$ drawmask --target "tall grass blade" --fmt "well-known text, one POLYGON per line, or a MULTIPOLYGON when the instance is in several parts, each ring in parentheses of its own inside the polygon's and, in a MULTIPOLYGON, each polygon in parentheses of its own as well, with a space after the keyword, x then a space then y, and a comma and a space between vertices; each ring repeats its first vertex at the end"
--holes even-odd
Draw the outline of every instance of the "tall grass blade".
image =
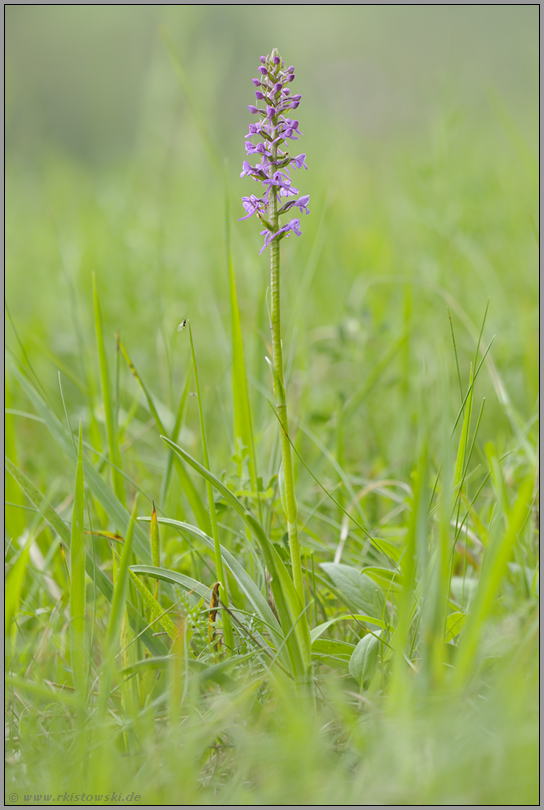
MULTIPOLYGON (((10 569, 5 582, 5 602, 4 606, 5 614, 5 636, 7 640, 10 633, 13 620, 17 613, 19 603, 27 570, 31 545, 33 541, 32 537, 28 536, 26 544, 20 553, 16 561, 10 569)), ((10 641, 13 649, 16 633, 16 625, 14 625, 14 631, 10 641)))
MULTIPOLYGON (((13 372, 38 413, 55 440, 70 460, 75 460, 71 440, 65 429, 25 375, 13 366, 13 372)), ((129 514, 124 506, 96 470, 91 463, 84 459, 83 466, 86 484, 105 510, 110 520, 117 526, 127 525, 129 518, 129 514)), ((136 525, 134 531, 134 550, 142 562, 150 562, 151 558, 148 539, 140 527, 136 525)))
MULTIPOLYGON (((63 520, 47 500, 34 485, 7 457, 4 462, 6 468, 18 483, 21 489, 52 528, 59 536, 65 547, 69 550, 71 542, 71 533, 63 520)), ((140 636, 151 653, 157 655, 163 654, 167 651, 161 640, 153 637, 152 633, 147 629, 144 621, 132 604, 127 603, 131 625, 136 633, 140 636)), ((94 560, 90 552, 86 551, 85 565, 87 574, 94 582, 105 598, 111 603, 113 596, 113 588, 111 582, 94 560)))
MULTIPOLYGON (((186 495, 197 522, 207 532, 210 527, 210 519, 198 492, 180 459, 170 452, 167 461, 167 466, 161 489, 161 501, 163 505, 169 476, 169 466, 174 459, 181 486, 186 495)), ((141 387, 146 399, 149 410, 155 421, 160 434, 166 434, 166 429, 159 415, 153 399, 148 388, 132 362, 124 345, 120 341, 120 348, 131 371, 141 387)), ((179 433, 184 407, 188 393, 189 383, 188 378, 182 397, 176 419, 176 423, 172 434, 175 441, 179 433)))
MULTIPOLYGON (((160 567, 160 540, 159 529, 155 505, 153 502, 153 510, 151 519, 150 530, 151 549, 152 565, 156 567, 160 567)), ((155 599, 158 599, 159 589, 159 581, 156 582, 155 599)))
MULTIPOLYGON (((257 469, 252 416, 247 383, 241 322, 232 257, 230 239, 230 201, 227 177, 225 171, 226 244, 227 262, 228 268, 232 334, 232 380, 234 411, 234 428, 235 444, 237 451, 239 443, 246 449, 248 456, 248 467, 253 492, 258 493, 257 469)), ((258 499, 259 511, 261 507, 260 499, 258 499)))
MULTIPOLYGON (((206 477, 206 484, 208 500, 208 504, 214 543, 214 551, 217 579, 220 584, 220 591, 219 595, 221 602, 228 607, 229 601, 221 554, 215 504, 213 494, 213 488, 210 480, 206 477)), ((204 465, 206 469, 210 469, 207 441, 203 409, 198 374, 198 370, 190 322, 186 321, 188 326, 198 407, 201 432, 204 465)), ((227 649, 230 653, 234 653, 234 637, 229 612, 225 612, 222 617, 223 621, 224 641, 227 649)))
MULTIPOLYGON (((228 550, 221 546, 221 553, 225 563, 237 581, 257 613, 273 635, 276 644, 280 646, 283 640, 283 633, 272 610, 260 590, 243 567, 228 550)), ((214 544, 213 539, 201 532, 198 528, 182 522, 161 517, 160 522, 164 524, 176 526, 180 531, 188 533, 197 538, 214 552, 214 544)))
MULTIPOLYGON (((11 397, 7 377, 5 379, 5 415, 4 419, 5 443, 5 454, 17 464, 17 451, 15 435, 15 426, 13 416, 9 411, 11 407, 11 397)), ((25 520, 24 515, 20 509, 16 508, 11 508, 6 510, 5 517, 5 527, 8 534, 13 538, 17 538, 21 536, 25 529, 25 520)), ((22 505, 23 501, 21 493, 15 482, 9 477, 5 482, 5 489, 4 493, 6 501, 18 505, 22 505)))
POLYGON ((84 705, 87 695, 86 682, 85 622, 86 604, 85 579, 84 501, 84 485, 82 435, 82 427, 80 421, 79 430, 78 453, 76 472, 75 491, 72 521, 70 551, 70 593, 69 597, 70 613, 70 654, 74 686, 78 700, 84 705))
POLYGON ((180 56, 170 35, 167 29, 164 26, 161 30, 161 35, 167 51, 181 86, 191 115, 195 124, 197 130, 201 138, 212 166, 219 176, 221 175, 221 163, 216 148, 204 119, 200 111, 196 97, 180 56))
POLYGON ((416 600, 417 573, 419 553, 426 541, 428 502, 425 495, 427 472, 427 452, 425 447, 421 453, 417 468, 414 472, 414 476, 411 516, 404 544, 404 553, 401 561, 402 583, 403 590, 400 594, 396 627, 391 640, 391 645, 393 652, 393 666, 389 692, 390 706, 392 711, 406 699, 406 667, 405 653, 416 600))
POLYGON ((115 494, 124 507, 126 502, 123 479, 120 472, 121 466, 121 460, 117 438, 117 428, 114 416, 113 400, 111 393, 107 358, 103 332, 103 325, 95 277, 93 273, 93 294, 95 327, 99 360, 100 376, 106 425, 109 457, 112 464, 112 477, 115 494))
POLYGON ((106 711, 116 653, 119 647, 119 636, 124 612, 128 586, 130 558, 137 506, 137 499, 135 499, 122 550, 114 591, 104 646, 104 665, 100 683, 98 703, 98 717, 103 720, 106 711))
POLYGON ((486 550, 477 591, 466 625, 460 639, 454 679, 454 686, 462 687, 475 661, 482 627, 489 613, 507 569, 508 562, 520 533, 530 513, 534 481, 533 476, 529 476, 522 484, 517 500, 508 517, 507 531, 503 534, 497 530, 494 539, 486 550))

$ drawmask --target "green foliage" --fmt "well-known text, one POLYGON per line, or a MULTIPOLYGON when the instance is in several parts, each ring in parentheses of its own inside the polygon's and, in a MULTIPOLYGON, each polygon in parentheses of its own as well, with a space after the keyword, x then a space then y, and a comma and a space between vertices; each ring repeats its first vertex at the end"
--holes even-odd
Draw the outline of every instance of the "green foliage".
POLYGON ((82 7, 88 30, 63 6, 8 10, 6 293, 9 306, 6 418, 6 795, 82 793, 139 793, 141 804, 310 805, 511 805, 538 803, 539 477, 538 473, 537 190, 532 8, 497 8, 493 21, 476 7, 443 8, 318 7, 310 18, 295 5, 287 28, 258 7, 82 7), (270 361, 268 276, 256 233, 240 224, 238 171, 251 65, 276 43, 296 65, 302 88, 311 210, 302 239, 282 242, 283 383, 270 361), (156 49, 135 47, 137 87, 93 58, 85 74, 109 76, 96 98, 77 69, 58 72, 69 39, 101 55, 105 32, 113 23, 116 61, 128 36, 155 37, 156 49), (295 587, 289 545, 288 505, 269 368, 281 398, 288 392, 303 599, 295 587), (436 70, 427 32, 439 46, 445 29, 468 71, 436 70), (128 138, 118 153, 97 149, 105 132, 128 138), (34 108, 36 126, 21 115, 34 108), (194 330, 176 331, 185 317, 194 330), (30 100, 25 82, 38 82, 30 100))

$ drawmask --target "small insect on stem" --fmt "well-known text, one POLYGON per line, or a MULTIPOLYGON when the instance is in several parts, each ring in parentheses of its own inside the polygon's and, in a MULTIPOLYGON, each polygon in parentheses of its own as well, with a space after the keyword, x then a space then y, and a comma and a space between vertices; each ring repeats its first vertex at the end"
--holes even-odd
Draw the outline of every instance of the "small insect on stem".
POLYGON ((187 325, 188 321, 187 319, 183 319, 183 321, 178 325, 177 330, 179 332, 181 332, 187 325))
POLYGON ((215 642, 216 635, 215 628, 215 623, 217 616, 217 610, 219 603, 219 595, 220 583, 218 582, 213 586, 210 604, 208 627, 208 633, 210 644, 215 645, 217 650, 219 646, 219 642, 215 642))

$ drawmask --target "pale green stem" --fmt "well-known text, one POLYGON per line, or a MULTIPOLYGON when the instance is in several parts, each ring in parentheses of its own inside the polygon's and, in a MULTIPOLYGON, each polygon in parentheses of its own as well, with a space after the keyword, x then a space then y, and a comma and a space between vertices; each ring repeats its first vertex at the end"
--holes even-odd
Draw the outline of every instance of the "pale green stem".
MULTIPOLYGON (((280 316, 280 261, 279 238, 270 242, 271 258, 271 294, 270 323, 272 343, 272 359, 276 374, 272 376, 277 410, 280 426, 280 439, 285 490, 285 507, 287 511, 288 534, 294 584, 302 605, 304 606, 304 594, 297 523, 297 507, 295 495, 290 443, 289 439, 287 409, 283 370, 280 316)), ((279 228, 278 215, 278 204, 276 187, 270 186, 270 223, 276 232, 279 228)), ((274 145, 272 161, 277 161, 277 149, 274 145)))

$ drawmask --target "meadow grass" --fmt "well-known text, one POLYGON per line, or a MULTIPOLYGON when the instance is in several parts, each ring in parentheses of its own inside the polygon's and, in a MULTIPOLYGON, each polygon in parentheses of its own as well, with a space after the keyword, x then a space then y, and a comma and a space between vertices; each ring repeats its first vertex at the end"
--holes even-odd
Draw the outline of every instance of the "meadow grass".
MULTIPOLYGON (((310 110, 304 126, 306 152, 321 156, 304 176, 313 202, 303 237, 282 242, 282 331, 304 600, 293 584, 288 533, 278 478, 282 456, 270 368, 266 257, 258 257, 258 231, 240 222, 239 152, 217 138, 175 41, 165 39, 186 100, 187 117, 162 119, 173 137, 167 150, 161 137, 108 168, 94 168, 52 149, 30 162, 13 150, 7 165, 6 612, 6 799, 17 793, 19 803, 93 803, 170 804, 538 804, 538 442, 536 173, 531 143, 498 97, 491 117, 472 118, 452 103, 415 131, 375 142, 340 133, 310 110)), ((151 91, 142 110, 142 132, 154 107, 151 91)))

